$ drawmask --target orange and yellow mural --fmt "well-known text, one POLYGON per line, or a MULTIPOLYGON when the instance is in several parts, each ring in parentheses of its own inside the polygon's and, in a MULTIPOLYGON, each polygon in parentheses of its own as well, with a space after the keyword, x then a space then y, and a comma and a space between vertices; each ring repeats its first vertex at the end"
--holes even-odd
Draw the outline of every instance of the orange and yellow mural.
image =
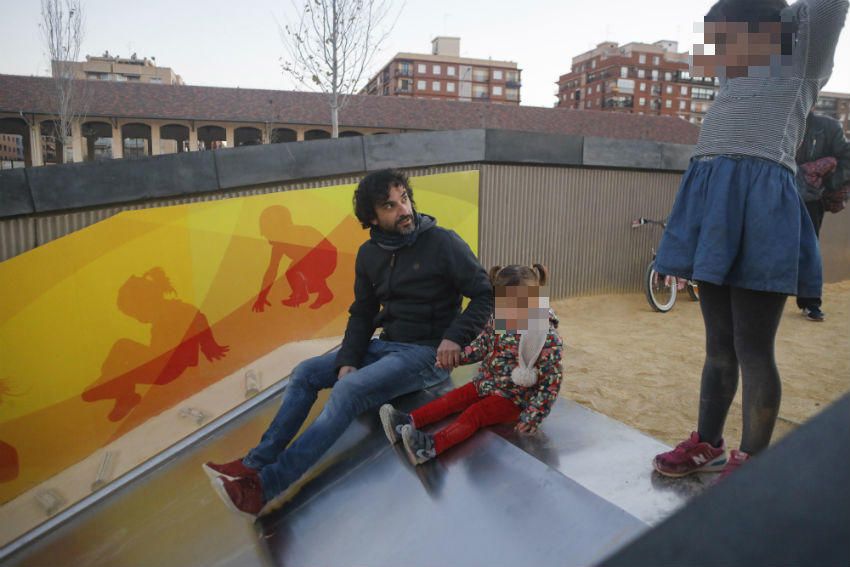
MULTIPOLYGON (((341 335, 352 298, 353 266, 357 248, 368 236, 351 213, 352 184, 125 212, 28 252, 0 264, 0 504, 42 482, 153 417, 290 341, 341 335)), ((418 210, 437 216, 440 225, 456 230, 476 251, 478 236, 478 172, 472 171, 412 178, 418 210)))

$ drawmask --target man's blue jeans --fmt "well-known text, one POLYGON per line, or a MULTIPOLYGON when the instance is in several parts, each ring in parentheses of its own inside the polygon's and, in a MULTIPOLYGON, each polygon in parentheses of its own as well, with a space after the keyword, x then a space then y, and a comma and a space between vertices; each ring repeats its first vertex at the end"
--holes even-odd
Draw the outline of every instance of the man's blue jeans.
POLYGON ((281 406, 260 442, 242 461, 246 466, 259 469, 265 497, 268 501, 284 490, 312 466, 343 433, 357 415, 376 408, 395 397, 431 386, 446 379, 450 373, 435 367, 436 349, 432 347, 372 339, 360 368, 337 380, 336 351, 301 362, 295 369, 286 388, 281 406), (317 397, 319 390, 333 388, 330 397, 320 414, 295 442, 290 443, 306 418, 317 397))

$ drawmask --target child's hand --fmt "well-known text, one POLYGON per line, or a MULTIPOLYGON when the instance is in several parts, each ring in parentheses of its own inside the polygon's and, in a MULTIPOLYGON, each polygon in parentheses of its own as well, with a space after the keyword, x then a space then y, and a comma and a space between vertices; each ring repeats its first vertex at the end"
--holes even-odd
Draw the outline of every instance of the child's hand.
POLYGON ((537 432, 537 426, 521 422, 514 427, 516 431, 522 434, 533 434, 537 432))

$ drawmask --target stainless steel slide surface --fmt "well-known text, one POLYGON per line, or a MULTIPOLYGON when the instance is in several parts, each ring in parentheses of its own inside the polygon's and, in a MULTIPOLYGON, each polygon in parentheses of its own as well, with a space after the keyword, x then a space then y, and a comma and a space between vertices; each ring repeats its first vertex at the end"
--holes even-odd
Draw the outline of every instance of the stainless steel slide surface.
MULTIPOLYGON (((560 400, 538 435, 521 437, 505 426, 484 431, 425 465, 412 467, 400 448, 389 446, 374 411, 358 418, 298 487, 289 490, 281 507, 253 524, 228 510, 213 491, 200 465, 207 460, 223 461, 239 456, 256 443, 281 401, 278 396, 247 415, 243 416, 8 558, 7 565, 105 565, 138 566, 199 565, 373 566, 494 565, 587 565, 598 562, 670 514, 703 486, 701 478, 671 482, 651 473, 651 457, 666 446, 622 424, 566 400, 560 400)), ((453 385, 448 384, 398 400, 399 407, 410 409, 453 385)), ((455 372, 455 384, 471 378, 471 368, 455 372)))

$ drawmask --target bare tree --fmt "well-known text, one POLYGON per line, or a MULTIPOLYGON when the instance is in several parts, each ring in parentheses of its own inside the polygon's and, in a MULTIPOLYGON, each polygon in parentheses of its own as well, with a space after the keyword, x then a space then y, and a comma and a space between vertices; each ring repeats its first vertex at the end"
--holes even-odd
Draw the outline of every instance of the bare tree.
POLYGON ((78 60, 84 33, 84 14, 81 0, 41 0, 41 21, 39 25, 51 65, 56 97, 56 118, 54 136, 57 142, 56 153, 62 152, 64 161, 73 161, 63 154, 71 135, 72 124, 85 114, 85 82, 74 80, 74 63, 78 60))
POLYGON ((292 0, 295 11, 298 15, 296 23, 279 26, 286 54, 282 61, 282 70, 298 83, 312 90, 319 90, 325 94, 331 111, 332 137, 337 138, 339 134, 339 112, 346 104, 350 95, 356 93, 375 55, 395 24, 395 20, 388 26, 383 25, 390 13, 390 0, 302 0, 298 5, 292 0))

